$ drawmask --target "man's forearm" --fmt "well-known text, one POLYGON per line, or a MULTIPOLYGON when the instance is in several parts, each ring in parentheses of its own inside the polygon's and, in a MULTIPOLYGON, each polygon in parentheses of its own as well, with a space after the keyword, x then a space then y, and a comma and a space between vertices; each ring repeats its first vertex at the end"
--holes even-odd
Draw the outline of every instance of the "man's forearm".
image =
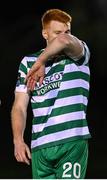
POLYGON ((80 41, 77 37, 73 36, 70 36, 70 40, 68 40, 72 43, 68 43, 67 49, 66 47, 64 50, 65 54, 70 57, 74 59, 75 60, 77 60, 81 58, 84 54, 84 49, 82 41, 80 41))
POLYGON ((44 63, 50 58, 58 54, 62 51, 63 51, 66 46, 66 45, 67 44, 63 43, 62 42, 59 38, 55 38, 51 43, 49 43, 43 52, 44 53, 40 53, 42 54, 38 57, 38 60, 42 62, 43 63, 44 63))
POLYGON ((12 122, 12 126, 13 138, 13 142, 15 143, 19 141, 23 141, 24 132, 26 123, 26 115, 20 110, 15 107, 13 107, 11 115, 12 120, 11 124, 12 122))
POLYGON ((67 55, 71 57, 79 58, 80 57, 83 55, 83 45, 81 41, 77 38, 71 35, 65 34, 63 35, 58 35, 60 36, 56 38, 50 43, 49 43, 43 52, 39 57, 38 60, 42 62, 43 63, 44 63, 50 58, 58 54, 62 51, 67 55))

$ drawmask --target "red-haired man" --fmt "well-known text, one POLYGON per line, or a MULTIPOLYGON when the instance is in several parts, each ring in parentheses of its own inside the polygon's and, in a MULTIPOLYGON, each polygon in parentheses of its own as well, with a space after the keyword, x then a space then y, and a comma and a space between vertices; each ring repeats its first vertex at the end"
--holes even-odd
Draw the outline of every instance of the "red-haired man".
POLYGON ((38 52, 23 58, 19 67, 19 72, 20 76, 16 85, 15 94, 15 100, 12 109, 12 124, 14 147, 14 153, 17 161, 29 164, 29 159, 32 155, 32 168, 33 178, 40 179, 73 179, 84 178, 86 173, 88 154, 88 138, 90 138, 90 134, 87 123, 86 116, 86 112, 88 100, 90 72, 89 69, 89 61, 90 53, 86 43, 71 34, 71 25, 72 17, 67 13, 58 9, 52 9, 47 11, 46 11, 42 17, 42 27, 43 25, 42 33, 43 37, 46 41, 47 45, 45 49, 43 49, 38 52), (32 130, 31 153, 27 145, 25 144, 23 136, 26 122, 27 108, 29 100, 30 98, 33 112, 32 130))

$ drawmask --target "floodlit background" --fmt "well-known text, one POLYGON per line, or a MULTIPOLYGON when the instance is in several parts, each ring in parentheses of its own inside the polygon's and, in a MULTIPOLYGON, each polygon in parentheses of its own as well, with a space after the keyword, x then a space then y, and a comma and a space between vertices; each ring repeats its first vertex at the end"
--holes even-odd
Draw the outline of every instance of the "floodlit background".
MULTIPOLYGON (((19 179, 26 178, 24 179, 31 178, 31 167, 15 161, 13 154, 13 149, 10 114, 11 109, 14 98, 14 89, 17 77, 17 72, 19 64, 21 60, 24 56, 35 52, 40 49, 45 47, 45 42, 42 38, 41 31, 41 17, 43 13, 47 10, 51 8, 59 8, 66 11, 73 17, 72 28, 72 34, 85 41, 88 45, 90 49, 91 53, 90 64, 91 76, 91 80, 90 95, 87 113, 87 118, 90 130, 92 137, 89 142, 89 158, 88 165, 87 174, 86 178, 90 179, 101 178, 107 178, 107 136, 107 107, 106 103, 107 99, 107 86, 106 88, 107 80, 107 13, 107 0, 88 0, 90 1, 82 0, 43 0, 35 1, 31 0, 27 2, 18 1, 8 2, 4 1, 0 5, 0 98, 1 102, 0 109, 0 141, 1 139, 0 148, 0 178, 21 178, 19 179)), ((27 125, 25 133, 25 138, 27 143, 30 147, 31 130, 30 132, 32 115, 30 106, 29 104, 28 112, 27 125)))

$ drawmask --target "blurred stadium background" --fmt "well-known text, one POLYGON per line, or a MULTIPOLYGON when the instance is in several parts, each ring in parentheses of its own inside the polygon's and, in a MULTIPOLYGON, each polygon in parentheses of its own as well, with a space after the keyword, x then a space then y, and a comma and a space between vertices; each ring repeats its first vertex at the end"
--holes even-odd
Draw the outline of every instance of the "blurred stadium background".
MULTIPOLYGON (((88 165, 87 174, 86 178, 91 179, 107 179, 107 147, 106 143, 107 131, 107 107, 106 103, 107 99, 107 89, 106 85, 107 81, 107 59, 106 54, 107 50, 107 10, 107 0, 92 0, 88 1, 84 0, 41 0, 37 3, 38 2, 32 0, 27 2, 18 1, 8 2, 4 1, 0 3, 0 98, 1 102, 0 109, 0 137, 1 141, 0 150, 0 179, 19 179, 26 179, 31 178, 31 166, 29 166, 16 162, 13 155, 13 148, 11 128, 10 117, 10 112, 14 97, 14 89, 16 81, 18 67, 21 60, 25 55, 32 53, 44 47, 45 43, 41 35, 41 17, 44 12, 48 9, 53 8, 59 8, 68 12, 73 17, 72 28, 72 33, 87 43, 90 49, 91 53, 90 65, 91 73, 91 82, 90 95, 87 114, 87 118, 90 130, 92 137, 89 142, 89 158, 88 165)), ((31 110, 29 104, 28 112, 27 125, 25 133, 25 138, 30 147, 30 135, 31 119, 32 115, 31 110)))

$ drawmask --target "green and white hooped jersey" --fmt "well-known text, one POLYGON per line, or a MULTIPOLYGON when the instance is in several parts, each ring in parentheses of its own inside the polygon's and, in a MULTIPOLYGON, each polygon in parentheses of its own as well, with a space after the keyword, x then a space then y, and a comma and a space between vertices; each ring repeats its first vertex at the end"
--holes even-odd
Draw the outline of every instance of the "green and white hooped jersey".
MULTIPOLYGON (((33 151, 39 148, 43 148, 48 147, 55 145, 82 138, 89 138, 90 134, 87 123, 86 116, 87 102, 88 104, 89 87, 90 73, 88 63, 90 55, 87 45, 84 42, 84 56, 80 60, 76 61, 67 57, 65 58, 62 56, 59 61, 52 63, 51 60, 47 62, 45 72, 45 77, 42 85, 37 84, 37 86, 32 93, 31 99, 31 103, 34 117, 32 123, 32 138, 31 147, 33 151)), ((18 80, 16 86, 16 92, 23 92, 27 93, 27 89, 25 83, 24 85, 24 80, 28 71, 34 63, 41 52, 23 58, 19 67, 19 73, 18 80)))

